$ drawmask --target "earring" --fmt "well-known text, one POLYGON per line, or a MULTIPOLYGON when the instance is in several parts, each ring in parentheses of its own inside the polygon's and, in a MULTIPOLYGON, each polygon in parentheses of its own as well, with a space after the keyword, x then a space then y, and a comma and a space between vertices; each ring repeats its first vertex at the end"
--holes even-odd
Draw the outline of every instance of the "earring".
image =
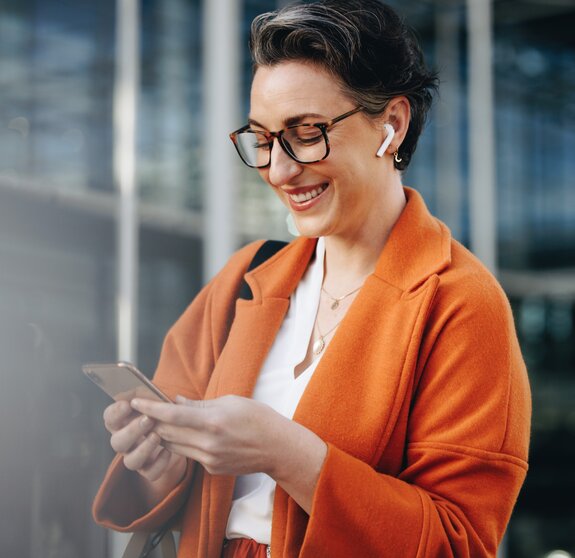
POLYGON ((385 139, 376 153, 376 156, 380 158, 382 157, 389 146, 395 134, 395 130, 389 123, 384 124, 384 129, 386 130, 387 134, 385 139))
POLYGON ((403 159, 399 157, 399 154, 397 150, 396 150, 393 155, 394 156, 394 160, 397 164, 398 163, 402 162, 403 159))

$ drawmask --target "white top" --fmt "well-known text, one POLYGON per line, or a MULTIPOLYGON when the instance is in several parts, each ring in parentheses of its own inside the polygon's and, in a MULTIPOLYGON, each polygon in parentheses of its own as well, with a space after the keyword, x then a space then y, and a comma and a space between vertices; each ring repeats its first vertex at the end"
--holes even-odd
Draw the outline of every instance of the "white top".
MULTIPOLYGON (((325 246, 323 238, 319 238, 317 244, 315 258, 305 273, 291 297, 288 311, 262 368, 253 393, 253 399, 265 403, 284 416, 291 419, 320 359, 316 359, 298 377, 294 379, 294 368, 305 358, 318 308, 323 280, 325 246)), ((263 544, 270 544, 273 502, 276 484, 272 478, 262 472, 237 477, 232 504, 226 530, 226 538, 249 538, 263 544)))

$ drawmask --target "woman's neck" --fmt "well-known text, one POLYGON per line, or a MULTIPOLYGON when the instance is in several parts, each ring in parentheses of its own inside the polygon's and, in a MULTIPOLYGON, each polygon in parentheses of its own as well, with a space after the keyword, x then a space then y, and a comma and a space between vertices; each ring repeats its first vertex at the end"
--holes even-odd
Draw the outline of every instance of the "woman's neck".
POLYGON ((371 212, 370 216, 363 225, 353 234, 325 236, 325 262, 324 287, 335 296, 340 296, 362 284, 366 277, 374 271, 378 259, 387 241, 392 229, 404 208, 406 203, 405 195, 402 188, 386 198, 384 207, 371 212))

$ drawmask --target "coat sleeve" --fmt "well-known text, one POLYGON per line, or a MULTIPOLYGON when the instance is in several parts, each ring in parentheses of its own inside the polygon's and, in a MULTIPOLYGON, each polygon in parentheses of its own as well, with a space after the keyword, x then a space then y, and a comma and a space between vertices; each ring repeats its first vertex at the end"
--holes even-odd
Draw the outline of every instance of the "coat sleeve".
POLYGON ((529 386, 507 299, 494 280, 478 280, 466 281, 466 288, 445 286, 429 319, 420 354, 406 430, 404 463, 397 475, 386 474, 330 444, 317 486, 301 556, 355 556, 359 547, 363 557, 399 556, 407 558, 495 557, 526 472, 531 410, 529 386))
MULTIPOLYGON (((257 242, 247 246, 235 254, 215 278, 206 285, 169 331, 164 341, 154 381, 168 396, 182 395, 190 399, 203 399, 209 380, 217 359, 226 341, 233 317, 238 290, 246 269, 262 242, 257 242)), ((194 472, 195 464, 189 461, 184 479, 153 509, 148 509, 140 493, 139 475, 126 469, 120 456, 115 456, 98 491, 93 504, 93 516, 98 524, 120 531, 155 530, 175 515, 185 502, 194 472)))

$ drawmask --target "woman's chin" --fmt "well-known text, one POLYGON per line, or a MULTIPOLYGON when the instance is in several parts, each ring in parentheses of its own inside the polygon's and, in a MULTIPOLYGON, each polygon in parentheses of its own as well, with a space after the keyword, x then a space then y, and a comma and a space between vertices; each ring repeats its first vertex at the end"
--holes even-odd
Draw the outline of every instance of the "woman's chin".
POLYGON ((326 226, 325 223, 313 222, 316 220, 298 218, 297 216, 293 216, 293 221, 295 228, 298 232, 300 236, 311 238, 315 238, 323 236, 327 236, 329 233, 329 227, 326 226))

